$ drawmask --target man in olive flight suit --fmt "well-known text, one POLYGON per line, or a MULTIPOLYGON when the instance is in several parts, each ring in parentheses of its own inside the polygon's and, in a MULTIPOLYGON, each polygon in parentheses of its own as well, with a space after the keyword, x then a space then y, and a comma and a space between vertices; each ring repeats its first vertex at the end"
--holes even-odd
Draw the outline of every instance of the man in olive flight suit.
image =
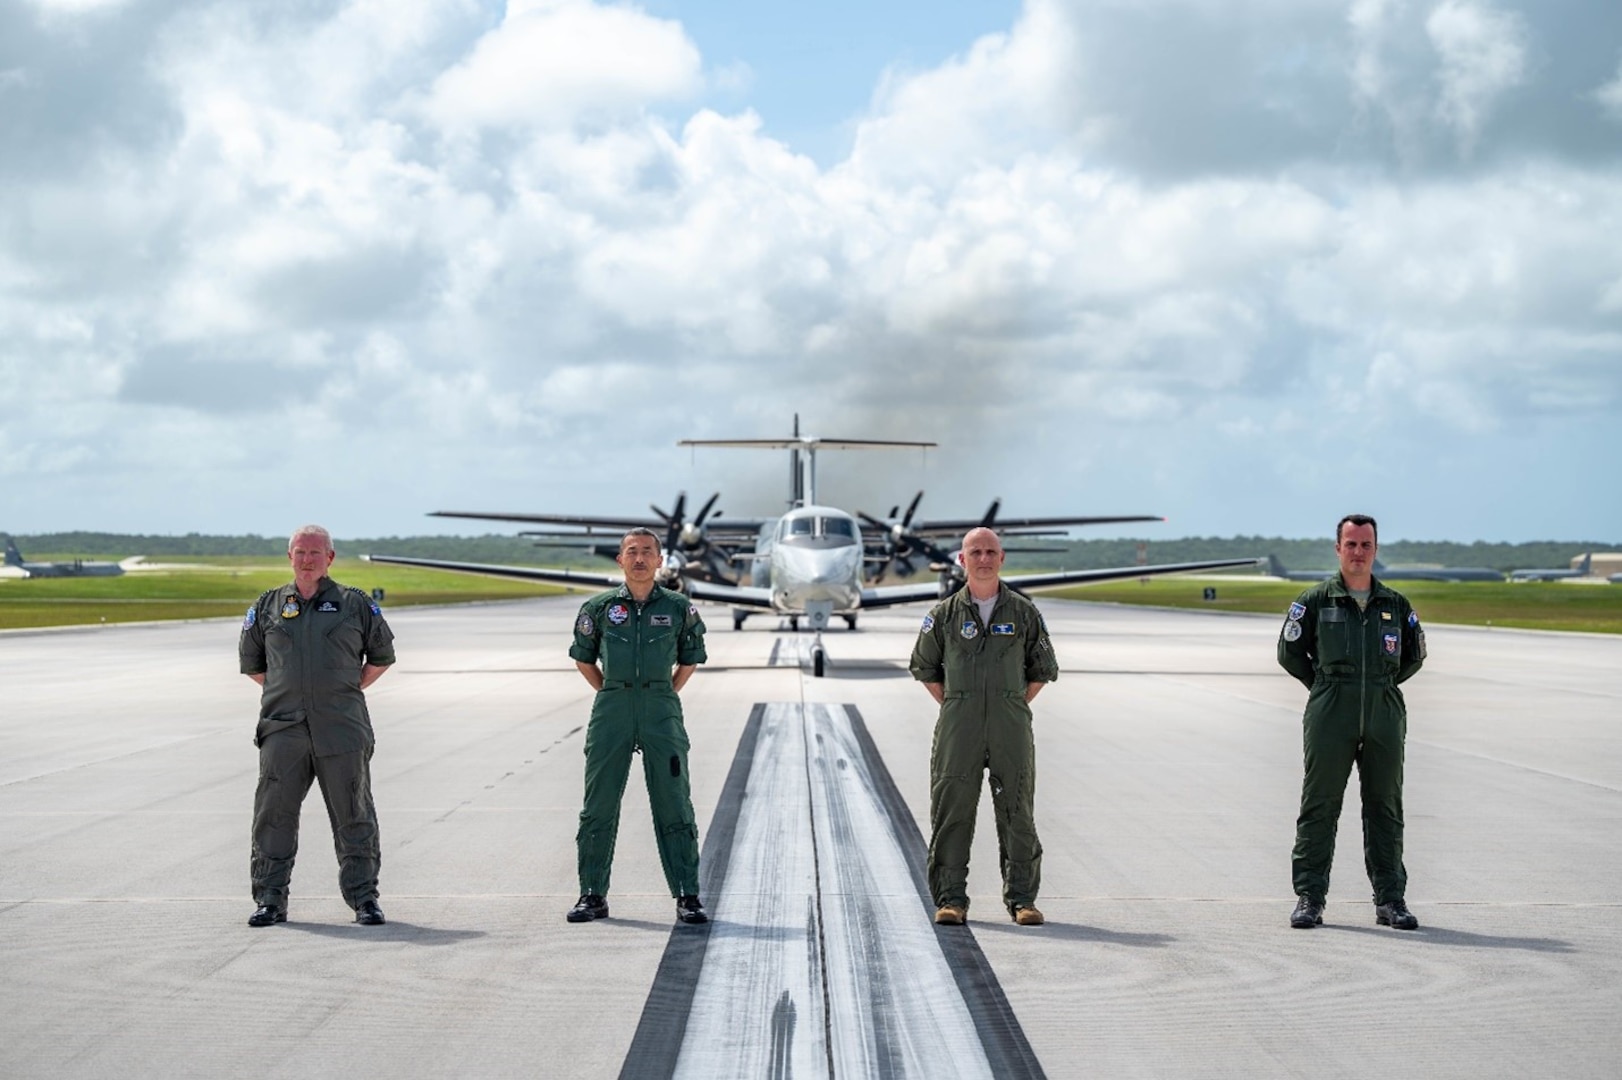
POLYGON ((940 925, 963 925, 968 911, 967 872, 983 774, 989 771, 998 837, 1004 903, 1017 925, 1042 925, 1044 916, 1036 907, 1042 850, 1034 824, 1035 752, 1030 702, 1059 672, 1046 627, 1034 604, 999 581, 1005 554, 994 531, 977 527, 965 537, 962 553, 968 584, 938 605, 925 617, 909 666, 940 706, 931 756, 931 838, 926 869, 940 925))
POLYGON ((313 781, 319 781, 334 836, 342 894, 361 925, 380 925, 386 921, 377 899, 381 844, 368 773, 374 738, 363 692, 395 662, 393 636, 378 606, 363 592, 334 583, 326 574, 335 556, 329 532, 318 525, 300 527, 288 541, 294 582, 263 593, 247 611, 239 639, 240 670, 263 687, 255 743, 261 755, 252 826, 251 881, 257 908, 247 923, 258 928, 285 921, 301 806, 313 781))
POLYGON ((1354 513, 1336 525, 1339 574, 1303 592, 1289 608, 1277 645, 1278 663, 1310 690, 1303 721, 1304 779, 1292 861, 1293 882, 1298 901, 1289 921, 1292 927, 1305 929, 1321 925, 1344 791, 1354 762, 1359 770, 1366 871, 1371 882, 1377 923, 1403 930, 1418 929, 1417 918, 1406 908, 1402 795, 1406 709, 1399 685, 1420 669, 1426 654, 1425 637, 1417 614, 1403 596, 1373 578, 1371 569, 1377 550, 1377 526, 1373 518, 1354 513))
POLYGON ((662 867, 681 922, 698 925, 709 921, 698 895, 699 850, 688 775, 688 740, 678 693, 706 657, 703 620, 685 596, 654 583, 662 562, 659 538, 650 530, 639 528, 624 534, 616 560, 624 572, 624 585, 588 599, 579 612, 569 654, 596 693, 585 740, 585 790, 576 844, 581 897, 565 917, 572 923, 609 917, 608 893, 622 798, 633 753, 640 749, 662 867))

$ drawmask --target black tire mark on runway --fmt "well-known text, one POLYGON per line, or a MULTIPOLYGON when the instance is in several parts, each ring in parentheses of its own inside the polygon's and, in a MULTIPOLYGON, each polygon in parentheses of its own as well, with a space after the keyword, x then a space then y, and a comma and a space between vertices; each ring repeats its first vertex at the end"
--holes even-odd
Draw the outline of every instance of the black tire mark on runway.
MULTIPOLYGON (((994 1076, 1045 1079, 1045 1074, 995 975, 968 926, 936 929, 936 937, 972 1018, 994 1076)), ((925 871, 926 844, 856 705, 846 705, 854 735, 863 753, 896 842, 908 859, 923 918, 932 918, 934 906, 925 871)))
MULTIPOLYGON (((697 927, 679 926, 672 930, 620 1074, 621 1080, 661 1080, 673 1074, 685 1033, 693 992, 699 980, 712 923, 697 927)), ((700 864, 701 895, 715 900, 724 884, 753 759, 766 706, 757 703, 750 712, 702 848, 700 864)))
MULTIPOLYGON (((620 1074, 621 1080, 650 1080, 672 1076, 679 1057, 708 944, 710 926, 673 928, 620 1074)), ((1045 1073, 979 945, 968 927, 936 929, 935 936, 969 1013, 994 1076, 1045 1080, 1045 1073)), ((701 881, 704 896, 718 899, 724 884, 766 706, 758 703, 751 710, 702 849, 701 881)), ((930 919, 934 910, 925 875, 925 841, 857 709, 845 705, 851 727, 895 842, 905 858, 917 896, 919 919, 930 919)), ((786 1055, 796 1017, 777 1011, 773 1016, 772 1045, 786 1055)), ((831 807, 837 837, 832 840, 835 857, 861 840, 850 832, 839 807, 831 807)), ((890 972, 867 972, 870 991, 878 993, 890 972)), ((884 1046, 878 1046, 879 1063, 888 1076, 896 1068, 884 1046)), ((844 768, 844 762, 822 758, 820 767, 844 768)), ((821 757, 821 738, 817 738, 811 755, 821 757)), ((861 924, 862 910, 844 912, 861 924)), ((787 1063, 774 1053, 774 1065, 787 1063)))

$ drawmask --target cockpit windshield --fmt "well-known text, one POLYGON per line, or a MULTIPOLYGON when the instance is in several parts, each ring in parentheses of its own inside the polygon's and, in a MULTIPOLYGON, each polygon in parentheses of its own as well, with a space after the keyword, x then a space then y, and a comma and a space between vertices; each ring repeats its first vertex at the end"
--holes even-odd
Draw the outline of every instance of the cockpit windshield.
POLYGON ((849 538, 855 536, 854 523, 848 519, 842 518, 819 518, 820 532, 824 535, 845 537, 849 538))

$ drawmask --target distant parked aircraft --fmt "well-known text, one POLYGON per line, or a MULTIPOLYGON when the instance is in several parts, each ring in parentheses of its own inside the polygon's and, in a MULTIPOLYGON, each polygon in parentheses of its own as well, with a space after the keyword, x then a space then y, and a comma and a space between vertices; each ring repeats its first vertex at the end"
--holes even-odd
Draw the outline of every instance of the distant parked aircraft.
MULTIPOLYGON (((1504 575, 1497 570, 1483 567, 1447 567, 1387 566, 1377 559, 1373 563, 1373 576, 1383 581, 1504 581, 1504 575)), ((1335 571, 1287 571, 1276 557, 1269 556, 1269 573, 1273 576, 1295 581, 1320 581, 1334 575, 1335 571)))
POLYGON ((1310 581, 1315 582, 1324 580, 1336 574, 1336 570, 1288 570, 1280 560, 1274 555, 1268 555, 1267 560, 1268 568, 1267 572, 1269 576, 1294 581, 1310 581))
POLYGON ((1588 576, 1591 572, 1592 554, 1587 552, 1576 569, 1516 569, 1510 572, 1509 581, 1546 581, 1568 579, 1588 576))
POLYGON ((69 562, 31 562, 24 559, 12 538, 8 536, 5 545, 4 565, 12 570, 13 576, 35 577, 116 576, 125 573, 124 568, 119 563, 76 560, 69 562))

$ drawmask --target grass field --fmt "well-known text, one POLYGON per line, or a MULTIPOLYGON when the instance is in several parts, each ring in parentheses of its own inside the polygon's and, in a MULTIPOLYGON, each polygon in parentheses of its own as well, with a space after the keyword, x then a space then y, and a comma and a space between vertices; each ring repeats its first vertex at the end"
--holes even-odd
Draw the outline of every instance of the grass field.
MULTIPOLYGON (((108 578, 0 579, 0 629, 232 616, 239 616, 260 592, 291 580, 286 563, 247 557, 212 557, 182 569, 144 571, 108 578)), ((1576 585, 1556 582, 1519 584, 1396 582, 1427 622, 1542 629, 1622 633, 1622 586, 1576 585)), ((1041 595, 1080 600, 1278 614, 1307 586, 1303 583, 1235 578, 1188 577, 1053 590, 1041 595), (1203 589, 1215 588, 1216 600, 1203 600, 1203 589)), ((338 559, 331 575, 338 581, 367 590, 383 587, 388 607, 509 599, 558 594, 558 587, 500 579, 338 559)))
MULTIPOLYGON (((1622 633, 1622 586, 1550 582, 1504 583, 1395 581, 1392 586, 1409 598, 1425 623, 1477 625, 1552 630, 1622 633)), ((1213 610, 1257 612, 1282 615, 1292 600, 1311 583, 1241 579, 1169 577, 1142 583, 1137 581, 1050 591, 1044 595, 1083 600, 1213 610), (1205 587, 1217 590, 1214 602, 1202 599, 1205 587)))
MULTIPOLYGON (((195 560, 196 568, 140 571, 112 578, 0 579, 0 629, 233 616, 241 616, 259 593, 292 580, 287 563, 244 557, 212 557, 195 560)), ((564 590, 552 586, 502 579, 376 564, 339 557, 331 570, 334 580, 368 591, 382 586, 387 606, 453 603, 554 595, 564 590)))

